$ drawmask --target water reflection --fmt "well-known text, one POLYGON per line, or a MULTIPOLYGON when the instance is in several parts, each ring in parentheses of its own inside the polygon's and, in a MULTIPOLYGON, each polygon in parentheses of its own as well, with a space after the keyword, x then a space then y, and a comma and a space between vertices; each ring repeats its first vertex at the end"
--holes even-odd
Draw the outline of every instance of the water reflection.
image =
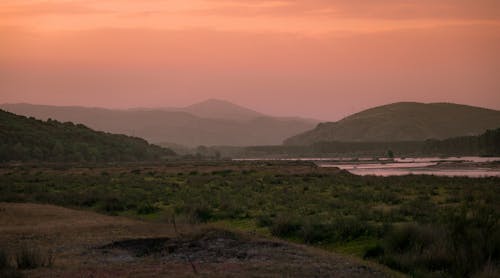
POLYGON ((315 162, 321 167, 336 167, 350 172, 357 175, 366 175, 389 176, 407 175, 411 174, 418 175, 458 176, 477 177, 487 177, 496 176, 500 177, 500 166, 490 163, 500 161, 499 157, 455 157, 453 158, 396 158, 393 160, 379 160, 367 162, 363 161, 346 161, 340 160, 327 162, 321 161, 315 162))
POLYGON ((500 177, 500 157, 453 157, 443 158, 437 157, 415 158, 396 158, 392 159, 384 158, 355 158, 349 157, 323 158, 266 158, 234 159, 237 160, 251 160, 255 161, 262 160, 309 161, 315 162, 319 167, 336 167, 358 175, 368 175, 387 176, 408 175, 410 174, 421 175, 456 176, 479 177, 488 177, 495 176, 500 177))

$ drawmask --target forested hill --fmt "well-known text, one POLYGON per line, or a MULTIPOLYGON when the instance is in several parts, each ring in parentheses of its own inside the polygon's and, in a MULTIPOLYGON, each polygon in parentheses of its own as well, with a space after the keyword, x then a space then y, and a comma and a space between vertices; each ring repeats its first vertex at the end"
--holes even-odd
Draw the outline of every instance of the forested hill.
POLYGON ((175 155, 172 150, 153 145, 142 139, 128 136, 95 131, 80 124, 76 125, 70 122, 63 123, 53 120, 41 121, 0 110, 0 162, 15 161, 39 161, 70 162, 100 162, 123 161, 152 161, 175 155))
POLYGON ((308 145, 320 142, 386 142, 409 141, 423 141, 429 139, 441 140, 454 137, 479 135, 490 129, 500 128, 500 111, 471 106, 448 103, 432 103, 428 104, 409 102, 401 102, 372 108, 347 117, 337 122, 321 123, 314 129, 285 140, 285 145, 308 145))

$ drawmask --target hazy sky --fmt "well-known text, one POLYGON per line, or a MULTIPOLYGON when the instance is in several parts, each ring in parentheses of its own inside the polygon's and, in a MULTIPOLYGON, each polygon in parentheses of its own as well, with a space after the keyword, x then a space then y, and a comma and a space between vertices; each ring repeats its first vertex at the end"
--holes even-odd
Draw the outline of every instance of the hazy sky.
POLYGON ((186 0, 71 0, 0 0, 0 102, 23 102, 47 104, 110 107, 115 108, 181 106, 209 98, 225 99, 272 115, 295 115, 333 120, 368 107, 398 101, 455 102, 500 109, 500 0, 186 0))

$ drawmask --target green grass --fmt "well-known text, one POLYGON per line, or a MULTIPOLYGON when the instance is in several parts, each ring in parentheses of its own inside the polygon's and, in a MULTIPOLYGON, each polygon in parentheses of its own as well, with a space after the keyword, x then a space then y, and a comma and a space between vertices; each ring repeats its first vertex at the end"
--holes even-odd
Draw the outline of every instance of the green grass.
POLYGON ((263 236, 271 236, 270 232, 269 231, 266 227, 258 227, 256 224, 254 219, 239 219, 237 220, 221 220, 213 222, 213 224, 218 225, 222 227, 227 228, 234 230, 242 231, 246 232, 250 232, 263 236))
POLYGON ((357 257, 363 257, 367 251, 371 248, 373 248, 378 245, 380 240, 374 238, 360 238, 347 242, 341 242, 330 245, 324 246, 325 249, 334 251, 340 253, 349 255, 353 255, 357 257))
POLYGON ((118 215, 123 216, 134 218, 147 221, 159 221, 163 220, 164 216, 162 213, 163 212, 158 212, 147 214, 139 214, 134 210, 130 210, 119 213, 118 215))

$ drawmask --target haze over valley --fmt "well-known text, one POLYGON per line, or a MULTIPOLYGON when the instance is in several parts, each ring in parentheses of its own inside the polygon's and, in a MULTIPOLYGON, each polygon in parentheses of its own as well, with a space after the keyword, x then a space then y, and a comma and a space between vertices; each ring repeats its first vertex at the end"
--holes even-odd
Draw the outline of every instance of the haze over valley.
POLYGON ((28 104, 1 104, 0 108, 18 114, 43 120, 52 119, 64 122, 68 121, 82 124, 97 130, 140 137, 156 144, 193 148, 199 146, 233 146, 237 147, 267 145, 309 145, 322 142, 389 142, 422 141, 430 139, 446 139, 454 137, 479 135, 488 130, 500 127, 500 111, 471 106, 446 103, 435 103, 427 104, 411 102, 395 103, 369 109, 349 116, 337 122, 320 122, 316 120, 297 117, 274 117, 222 100, 210 99, 182 108, 139 108, 123 110, 70 106, 66 107, 28 104))
POLYGON ((142 137, 152 143, 173 143, 190 147, 202 145, 226 145, 233 146, 274 145, 281 144, 284 139, 311 129, 319 122, 311 119, 276 117, 269 116, 225 101, 212 99, 183 108, 145 109, 116 110, 97 108, 46 106, 42 105, 18 104, 8 104, 0 105, 1 108, 11 112, 44 120, 50 118, 62 121, 68 121, 84 124, 97 130, 142 137))

